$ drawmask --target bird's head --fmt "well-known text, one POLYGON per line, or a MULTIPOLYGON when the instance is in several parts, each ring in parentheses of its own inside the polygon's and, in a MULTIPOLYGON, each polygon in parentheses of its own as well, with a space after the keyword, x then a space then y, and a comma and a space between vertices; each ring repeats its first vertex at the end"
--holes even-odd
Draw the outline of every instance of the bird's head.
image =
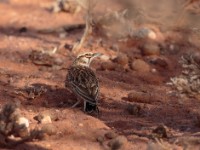
POLYGON ((73 61, 73 66, 84 66, 89 67, 90 65, 90 64, 94 58, 103 55, 100 53, 94 53, 89 52, 82 54, 78 55, 74 62, 73 61))

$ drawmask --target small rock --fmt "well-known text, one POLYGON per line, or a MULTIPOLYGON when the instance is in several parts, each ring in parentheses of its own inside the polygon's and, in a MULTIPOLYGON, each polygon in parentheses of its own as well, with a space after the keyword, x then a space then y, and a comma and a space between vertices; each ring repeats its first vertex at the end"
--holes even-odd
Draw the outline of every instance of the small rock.
POLYGON ((58 121, 59 120, 59 116, 58 113, 52 113, 54 114, 50 114, 52 115, 50 116, 52 121, 58 121))
POLYGON ((177 44, 169 44, 165 46, 164 45, 163 49, 167 49, 168 50, 170 54, 177 54, 181 49, 179 45, 177 44))
POLYGON ((108 145, 110 148, 111 146, 111 150, 118 150, 124 146, 127 142, 127 139, 123 136, 119 136, 109 142, 108 145))
POLYGON ((156 73, 158 71, 154 68, 152 69, 151 70, 152 73, 156 73))
POLYGON ((83 127, 83 124, 81 123, 77 124, 81 127, 83 127))
POLYGON ((17 136, 21 137, 22 138, 28 137, 30 134, 29 129, 27 128, 19 128, 19 129, 15 131, 14 135, 17 136))
POLYGON ((137 59, 133 61, 131 65, 131 68, 136 71, 141 72, 150 72, 150 68, 149 64, 148 64, 144 61, 140 59, 137 59))
POLYGON ((61 66, 63 64, 63 60, 60 58, 55 58, 54 62, 54 66, 55 65, 61 66))
POLYGON ((63 39, 67 37, 67 32, 63 32, 59 34, 59 38, 63 39))
POLYGON ((71 51, 73 47, 74 46, 67 43, 64 45, 64 48, 70 50, 71 51))
POLYGON ((110 46, 110 49, 115 51, 119 51, 119 47, 118 44, 112 44, 114 45, 110 46))
POLYGON ((156 63, 160 66, 164 68, 165 68, 169 65, 168 64, 164 59, 157 59, 156 63))
POLYGON ((151 61, 153 64, 158 65, 164 68, 167 68, 168 66, 168 64, 165 59, 160 58, 156 58, 157 59, 151 60, 151 61))
POLYGON ((97 140, 96 138, 97 142, 99 142, 101 144, 103 144, 104 140, 105 140, 103 136, 99 136, 98 138, 97 136, 97 140))
POLYGON ((156 137, 161 138, 167 138, 168 137, 167 134, 166 128, 162 125, 160 126, 159 126, 151 132, 154 134, 155 134, 156 137))
POLYGON ((118 136, 117 135, 115 132, 111 131, 110 131, 106 133, 105 136, 105 137, 109 139, 112 139, 118 136))
POLYGON ((140 115, 141 109, 140 105, 132 104, 134 105, 129 104, 126 109, 127 109, 128 113, 132 115, 138 115, 136 116, 140 115))
POLYGON ((153 42, 150 42, 146 43, 142 46, 142 50, 141 51, 143 55, 148 55, 146 56, 153 55, 159 55, 160 53, 160 48, 157 43, 153 42))
POLYGON ((16 122, 14 124, 13 129, 14 133, 12 133, 16 136, 23 137, 21 138, 29 136, 30 132, 29 131, 29 120, 27 118, 23 117, 18 117, 20 118, 17 118, 16 122))
POLYGON ((40 131, 37 136, 36 139, 43 140, 47 140, 49 136, 48 135, 47 133, 40 131))
POLYGON ((150 103, 151 101, 151 96, 147 93, 135 91, 133 91, 129 93, 128 96, 128 101, 133 102, 146 103, 150 103))
POLYGON ((113 62, 103 62, 101 65, 101 69, 104 70, 115 70, 116 66, 113 62))
POLYGON ((149 29, 148 38, 154 40, 158 37, 157 36, 156 33, 154 31, 150 30, 149 29))
POLYGON ((103 61, 107 61, 111 58, 110 57, 106 55, 102 55, 101 57, 100 55, 100 59, 103 61))
POLYGON ((148 38, 154 40, 158 37, 157 36, 156 33, 152 30, 148 28, 141 28, 139 29, 134 32, 133 32, 131 36, 142 39, 148 38))
POLYGON ((27 128, 29 127, 29 120, 27 118, 23 117, 19 117, 16 121, 17 124, 21 126, 23 125, 24 126, 27 128))
POLYGON ((51 118, 49 115, 46 115, 40 114, 36 116, 33 118, 37 121, 39 121, 37 122, 43 124, 52 123, 51 118))
POLYGON ((199 52, 195 52, 192 56, 194 60, 195 63, 200 64, 200 53, 199 52))
POLYGON ((123 66, 127 65, 128 64, 129 60, 128 56, 122 53, 120 53, 113 61, 123 66))
POLYGON ((52 123, 51 118, 50 116, 44 116, 41 121, 42 124, 51 123, 52 123))
POLYGON ((42 131, 48 135, 51 136, 51 135, 55 135, 57 132, 57 131, 56 127, 52 124, 46 124, 42 127, 41 131, 42 131))

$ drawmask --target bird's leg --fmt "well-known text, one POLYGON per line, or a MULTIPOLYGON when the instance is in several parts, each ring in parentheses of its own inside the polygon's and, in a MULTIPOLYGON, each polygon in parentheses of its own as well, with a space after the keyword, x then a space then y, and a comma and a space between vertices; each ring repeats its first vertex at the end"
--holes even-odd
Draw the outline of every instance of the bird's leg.
POLYGON ((86 112, 86 101, 84 101, 84 112, 86 112))
POLYGON ((80 104, 81 101, 78 97, 77 102, 70 108, 74 108, 79 104, 80 104))

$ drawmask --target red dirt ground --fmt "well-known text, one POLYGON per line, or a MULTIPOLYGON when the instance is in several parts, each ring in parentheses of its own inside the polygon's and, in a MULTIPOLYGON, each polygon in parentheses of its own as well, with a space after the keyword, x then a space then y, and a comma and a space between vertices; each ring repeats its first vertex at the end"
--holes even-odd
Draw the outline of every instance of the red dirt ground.
MULTIPOLYGON (((50 29, 57 29, 63 26, 74 24, 84 23, 82 14, 74 15, 65 12, 53 13, 48 10, 52 3, 52 0, 11 0, 9 3, 5 2, 0 2, 0 91, 0 106, 12 102, 18 102, 22 111, 24 116, 30 119, 30 126, 33 127, 38 123, 32 118, 39 113, 46 113, 52 115, 56 115, 58 119, 52 122, 57 131, 55 135, 53 135, 42 141, 38 140, 24 143, 17 146, 13 149, 20 149, 33 150, 37 149, 70 150, 94 150, 109 149, 106 145, 109 139, 105 139, 104 144, 101 144, 97 141, 98 137, 103 137, 106 132, 115 131, 117 134, 125 136, 128 140, 122 149, 126 150, 141 149, 164 149, 158 144, 153 146, 155 142, 152 132, 155 128, 163 124, 167 131, 167 137, 163 138, 161 145, 165 145, 165 149, 199 149, 200 145, 199 140, 192 136, 200 130, 199 110, 200 100, 193 98, 181 98, 168 93, 173 90, 165 84, 171 79, 169 78, 180 74, 181 70, 181 66, 178 62, 182 53, 198 49, 186 43, 177 42, 177 51, 171 52, 166 49, 160 56, 143 56, 136 45, 128 43, 120 43, 120 51, 128 56, 130 60, 139 58, 150 64, 151 69, 155 68, 157 72, 140 72, 121 67, 113 70, 101 70, 101 59, 97 59, 91 66, 95 69, 100 82, 100 116, 85 114, 80 108, 70 109, 76 98, 64 87, 64 83, 68 68, 73 61, 74 57, 70 49, 62 45, 68 45, 72 46, 74 42, 81 38, 83 32, 83 28, 66 33, 66 37, 63 38, 59 36, 59 32, 42 33, 41 30, 50 29), (53 55, 58 65, 54 65, 52 59, 47 61, 47 65, 42 65, 37 62, 33 63, 29 56, 33 55, 32 50, 38 50, 51 51, 55 46, 59 46, 57 53, 53 55), (31 86, 43 86, 47 91, 33 99, 31 99, 19 93, 20 90, 25 91, 26 87, 31 86), (137 104, 141 109, 139 113, 135 115, 131 115, 126 108, 131 104, 137 104), (128 94, 135 91, 142 92, 142 97, 137 100, 129 100, 128 94), (148 61, 154 57, 164 58, 167 63, 152 64, 148 61)), ((113 57, 117 55, 116 51, 110 50, 108 45, 103 47, 93 44, 89 46, 89 51, 97 51, 109 56, 113 57)), ((172 41, 166 41, 166 45, 174 42, 172 37, 172 41)))

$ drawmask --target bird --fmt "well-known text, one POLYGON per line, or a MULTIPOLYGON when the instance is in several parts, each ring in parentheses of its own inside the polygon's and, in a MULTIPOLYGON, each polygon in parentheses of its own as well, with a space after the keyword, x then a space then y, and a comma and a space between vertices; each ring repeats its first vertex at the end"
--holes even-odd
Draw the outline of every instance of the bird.
POLYGON ((72 64, 68 69, 68 73, 66 77, 65 86, 65 87, 70 89, 76 96, 77 98, 77 102, 71 107, 73 108, 80 104, 81 100, 85 101, 84 102, 84 112, 91 113, 94 111, 95 111, 99 114, 98 104, 99 84, 98 78, 96 77, 95 73, 90 67, 90 65, 94 58, 95 58, 102 55, 101 53, 95 53, 87 52, 77 56, 77 57, 72 64))

